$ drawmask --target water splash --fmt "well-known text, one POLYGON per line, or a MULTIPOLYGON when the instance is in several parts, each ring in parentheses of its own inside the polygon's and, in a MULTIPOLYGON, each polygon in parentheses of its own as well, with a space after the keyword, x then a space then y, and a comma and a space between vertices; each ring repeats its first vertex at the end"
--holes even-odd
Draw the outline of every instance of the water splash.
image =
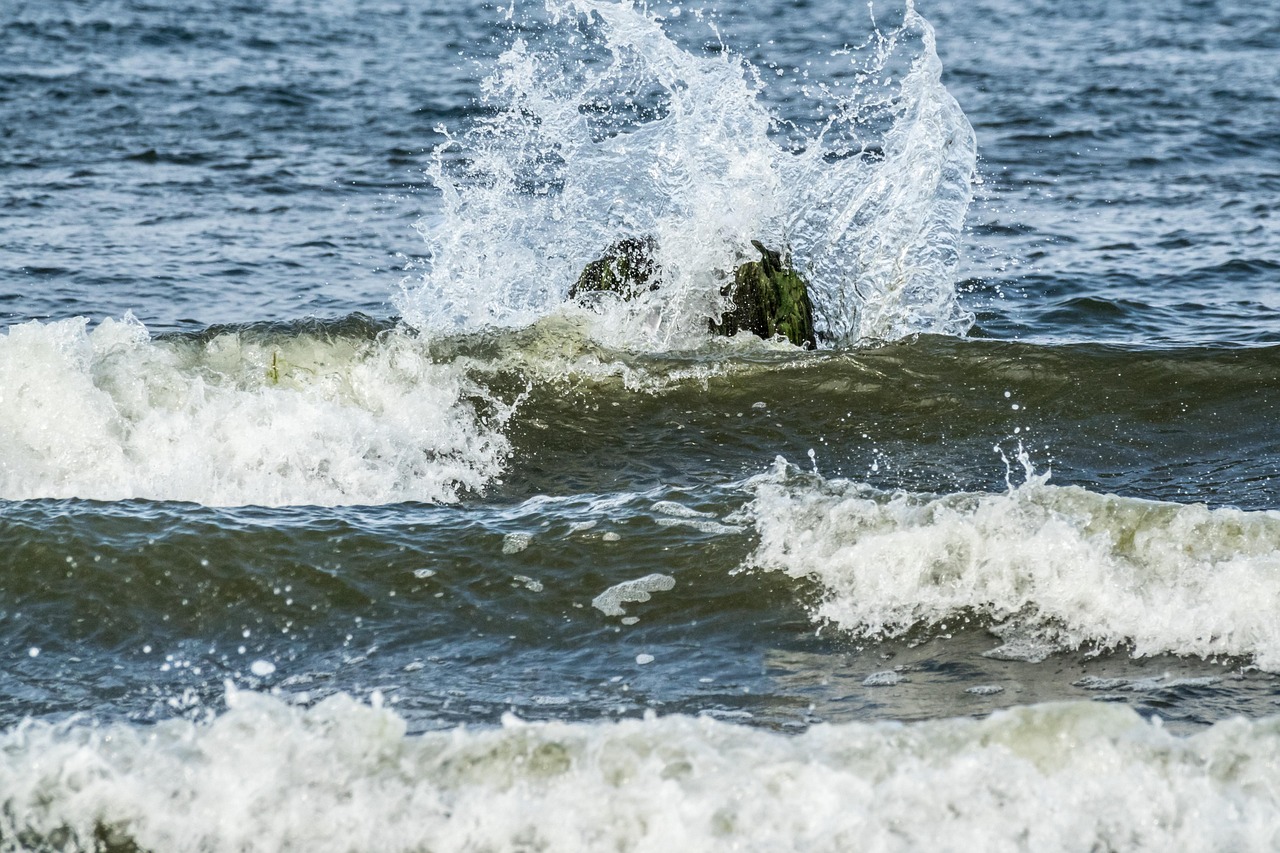
POLYGON ((422 330, 447 332, 528 325, 561 308, 582 267, 621 237, 654 237, 663 286, 633 303, 605 302, 590 312, 594 338, 614 346, 649 350, 696 347, 707 339, 707 322, 726 308, 720 289, 726 273, 751 254, 750 240, 791 249, 795 263, 811 281, 819 326, 828 342, 843 344, 898 338, 915 333, 963 333, 972 321, 958 307, 952 279, 975 159, 973 133, 960 108, 942 84, 932 28, 908 3, 900 26, 875 32, 847 61, 858 72, 849 86, 822 89, 832 103, 822 127, 803 139, 767 106, 768 85, 757 69, 730 49, 694 53, 680 47, 656 16, 627 2, 547 0, 544 17, 525 26, 485 81, 474 124, 439 145, 429 175, 442 194, 441 214, 419 224, 432 258, 422 277, 404 281, 396 305, 410 324, 422 330))

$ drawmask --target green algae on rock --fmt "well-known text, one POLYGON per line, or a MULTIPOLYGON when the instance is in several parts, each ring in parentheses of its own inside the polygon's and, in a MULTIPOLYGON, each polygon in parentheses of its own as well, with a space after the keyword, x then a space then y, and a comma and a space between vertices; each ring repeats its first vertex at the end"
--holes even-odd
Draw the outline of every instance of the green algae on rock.
POLYGON ((724 313, 719 323, 711 323, 712 332, 728 336, 744 329, 766 339, 780 334, 796 345, 814 349, 816 345, 812 305, 806 283, 778 253, 753 240, 752 244, 762 255, 761 260, 742 264, 735 270, 733 282, 724 286, 721 293, 731 299, 732 307, 724 313))
MULTIPOLYGON (((752 244, 761 254, 761 260, 743 263, 736 268, 732 281, 721 287, 721 294, 729 298, 732 305, 718 321, 709 322, 709 329, 716 334, 730 337, 743 329, 765 339, 781 335, 797 346, 816 348, 812 305, 806 283, 779 254, 753 239, 752 244)), ((659 268, 654 256, 657 247, 654 238, 626 237, 612 244, 601 257, 587 264, 569 292, 569 298, 578 298, 591 293, 608 292, 630 301, 645 292, 658 289, 659 268)))
POLYGON ((601 257, 587 264, 577 281, 570 289, 569 298, 575 298, 585 293, 600 292, 612 292, 625 299, 632 299, 644 292, 658 289, 658 266, 654 258, 656 243, 652 237, 626 237, 612 244, 601 257))

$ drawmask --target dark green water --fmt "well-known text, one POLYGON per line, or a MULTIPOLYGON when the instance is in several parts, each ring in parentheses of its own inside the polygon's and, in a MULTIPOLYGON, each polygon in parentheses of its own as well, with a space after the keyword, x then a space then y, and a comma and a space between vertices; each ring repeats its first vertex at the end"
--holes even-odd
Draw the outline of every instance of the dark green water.
MULTIPOLYGON (((871 502, 892 503, 896 495, 975 495, 1015 507, 1033 491, 1017 455, 1051 480, 1040 491, 1082 487, 1089 496, 1009 534, 1038 536, 1058 522, 1069 527, 1068 544, 1092 543, 1149 573, 1152 588, 1230 560, 1243 524, 1268 541, 1280 534, 1280 522, 1267 510, 1274 487, 1265 416, 1277 400, 1273 349, 1134 351, 1094 346, 1055 347, 927 337, 877 348, 805 354, 755 349, 654 358, 585 347, 572 355, 598 367, 554 376, 563 361, 536 348, 537 333, 402 344, 423 357, 469 369, 476 413, 501 411, 508 445, 500 476, 482 490, 463 489, 451 506, 410 503, 347 507, 218 508, 159 501, 25 500, 4 505, 3 551, 12 568, 4 588, 5 710, 10 720, 89 713, 100 719, 154 720, 220 706, 225 680, 310 703, 336 692, 383 693, 416 730, 496 719, 509 710, 531 718, 585 720, 644 711, 729 714, 772 727, 832 720, 950 716, 1032 701, 1092 696, 1083 676, 1141 680, 1168 672, 1213 683, 1119 693, 1116 700, 1199 724, 1246 710, 1266 714, 1278 694, 1272 676, 1240 669, 1280 648, 1245 629, 1214 663, 1168 656, 1195 647, 1197 627, 1178 628, 1176 613, 1154 611, 1157 646, 1130 660, 1134 638, 1101 619, 1042 664, 982 658, 1001 642, 986 630, 1008 609, 1048 609, 1046 602, 985 599, 979 592, 891 629, 833 623, 815 609, 852 592, 805 565, 805 550, 824 554, 859 527, 811 530, 760 499, 761 491, 786 483, 794 506, 829 493, 828 483, 863 483, 871 502), (674 579, 671 587, 611 615, 592 601, 613 586, 652 575, 674 579), (1208 535, 1218 551, 1178 562, 1198 541, 1170 542, 1171 555, 1133 555, 1125 539, 1208 535), (904 665, 921 674, 880 694, 859 686, 871 672, 904 665), (791 525, 795 566, 760 545, 776 524, 791 525), (1213 507, 1183 528, 1160 519, 1190 497, 1213 507), (978 697, 966 687, 1008 683, 1006 692, 978 697), (1125 494, 1117 519, 1104 493, 1125 494)), ((377 360, 387 332, 345 323, 309 328, 222 330, 147 344, 142 353, 182 352, 181 370, 199 374, 231 338, 291 352, 360 353, 346 369, 377 360)), ((1008 541, 988 540, 978 510, 959 509, 971 551, 950 555, 956 572, 995 573, 1008 541)), ((310 375, 293 355, 283 377, 258 376, 265 394, 292 395, 289 372, 310 375)), ((1057 571, 1061 541, 1046 538, 1027 577, 1057 571)), ((250 491, 282 461, 268 457, 227 482, 250 491)), ((941 528, 935 519, 894 520, 900 534, 930 537, 941 528)), ((1263 550, 1248 569, 1269 590, 1270 555, 1263 550)))

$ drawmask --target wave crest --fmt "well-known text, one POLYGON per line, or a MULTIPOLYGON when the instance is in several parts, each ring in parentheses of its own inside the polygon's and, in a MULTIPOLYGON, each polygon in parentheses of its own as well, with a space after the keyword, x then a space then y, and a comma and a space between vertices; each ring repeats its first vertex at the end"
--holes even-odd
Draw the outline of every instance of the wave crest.
POLYGON ((1051 485, 1039 475, 1003 494, 933 495, 879 491, 868 485, 798 473, 780 461, 773 472, 757 480, 753 512, 761 541, 753 557, 754 566, 816 580, 827 592, 815 615, 861 635, 901 635, 916 624, 938 624, 957 614, 974 613, 990 619, 1017 644, 1064 649, 1090 644, 1102 647, 1131 646, 1135 654, 1225 655, 1251 657, 1267 671, 1280 668, 1280 513, 1155 502, 1051 485))
POLYGON ((207 505, 372 504, 406 501, 452 502, 465 490, 478 490, 501 472, 510 445, 500 431, 512 409, 469 380, 459 366, 434 362, 421 342, 395 330, 372 336, 217 328, 199 337, 152 338, 137 319, 106 320, 91 330, 85 318, 16 325, 0 338, 0 428, 0 499, 76 497, 103 500, 146 498, 200 502, 207 505))

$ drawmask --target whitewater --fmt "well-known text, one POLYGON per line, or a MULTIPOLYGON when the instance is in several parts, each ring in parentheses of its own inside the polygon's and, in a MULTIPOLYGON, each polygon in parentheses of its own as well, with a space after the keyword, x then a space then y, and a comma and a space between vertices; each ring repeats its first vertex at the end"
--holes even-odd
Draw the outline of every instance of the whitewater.
POLYGON ((105 850, 1271 850, 1279 847, 1280 467, 1272 416, 1280 402, 1275 208, 1276 13, 1230 2, 1128 10, 1037 3, 763 3, 751 9, 583 0, 499 4, 275 1, 251 9, 187 0, 172 7, 53 1, 0 13, 0 173, 0 687, 0 851, 105 850), (809 284, 819 347, 711 333, 753 240, 780 251, 809 284), (654 246, 655 288, 632 297, 568 298, 581 270, 623 237, 654 246))

